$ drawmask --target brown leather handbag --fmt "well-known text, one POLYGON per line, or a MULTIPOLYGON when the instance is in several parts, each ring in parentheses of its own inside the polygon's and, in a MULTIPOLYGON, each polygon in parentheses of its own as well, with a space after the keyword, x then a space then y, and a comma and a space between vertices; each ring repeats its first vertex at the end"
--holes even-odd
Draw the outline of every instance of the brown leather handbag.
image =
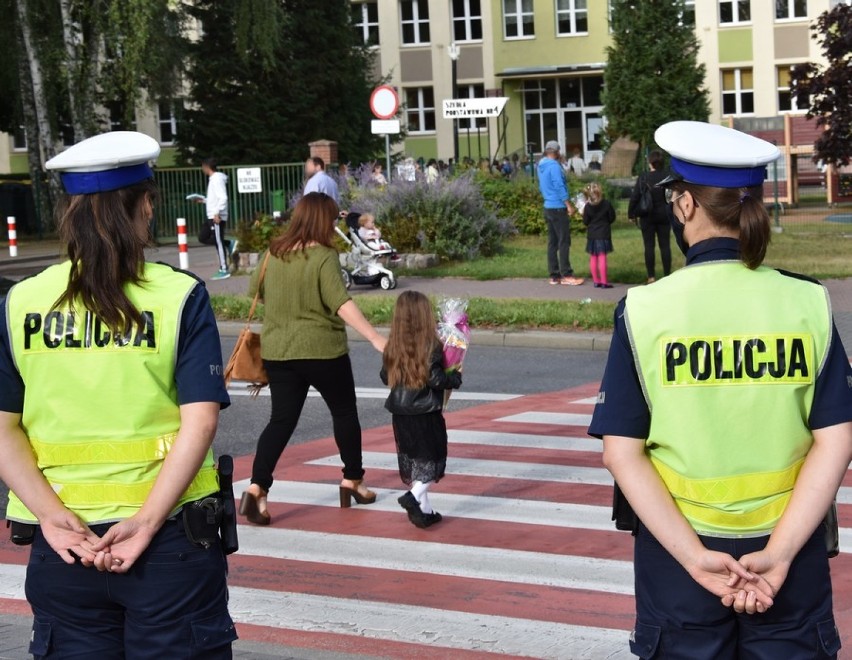
POLYGON ((249 311, 247 323, 239 335, 236 344, 224 371, 224 380, 227 388, 232 380, 245 381, 249 383, 249 390, 253 396, 257 396, 262 388, 269 384, 268 376, 262 363, 260 334, 252 331, 251 322, 255 312, 270 255, 268 252, 261 266, 256 293, 249 311))

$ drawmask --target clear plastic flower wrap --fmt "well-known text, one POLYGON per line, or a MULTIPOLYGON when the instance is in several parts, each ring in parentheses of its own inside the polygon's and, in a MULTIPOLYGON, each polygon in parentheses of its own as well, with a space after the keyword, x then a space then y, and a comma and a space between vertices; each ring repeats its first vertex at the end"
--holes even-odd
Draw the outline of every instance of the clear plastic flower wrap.
POLYGON ((442 298, 438 303, 439 321, 437 331, 439 339, 443 346, 443 364, 446 371, 455 370, 460 368, 464 359, 470 340, 470 330, 467 313, 468 301, 464 299, 454 298, 442 298))

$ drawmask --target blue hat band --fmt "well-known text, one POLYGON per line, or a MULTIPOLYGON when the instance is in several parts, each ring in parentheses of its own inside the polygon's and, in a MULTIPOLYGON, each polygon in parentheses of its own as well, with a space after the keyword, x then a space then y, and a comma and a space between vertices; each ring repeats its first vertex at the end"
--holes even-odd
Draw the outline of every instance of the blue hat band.
POLYGON ((761 185, 766 177, 766 165, 756 167, 742 168, 726 168, 695 164, 671 157, 671 167, 685 182, 700 185, 725 188, 751 187, 761 185))
POLYGON ((65 172, 61 174, 61 179, 66 192, 71 195, 89 194, 116 190, 153 178, 153 170, 145 163, 97 172, 65 172))

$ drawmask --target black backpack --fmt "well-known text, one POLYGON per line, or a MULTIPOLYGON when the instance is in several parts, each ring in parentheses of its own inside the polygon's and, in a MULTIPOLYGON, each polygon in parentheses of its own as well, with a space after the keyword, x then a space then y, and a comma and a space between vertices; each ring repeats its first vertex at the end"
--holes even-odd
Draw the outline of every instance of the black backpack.
POLYGON ((653 198, 651 188, 647 181, 640 180, 640 194, 635 211, 638 216, 647 216, 651 214, 654 206, 653 198))

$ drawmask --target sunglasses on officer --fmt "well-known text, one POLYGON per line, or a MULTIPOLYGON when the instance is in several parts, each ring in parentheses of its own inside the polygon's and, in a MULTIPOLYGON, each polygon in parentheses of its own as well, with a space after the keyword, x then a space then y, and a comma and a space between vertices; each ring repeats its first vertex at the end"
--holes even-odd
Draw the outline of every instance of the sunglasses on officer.
MULTIPOLYGON (((683 191, 678 194, 676 190, 670 187, 665 189, 665 199, 667 204, 673 205, 673 203, 679 199, 689 191, 683 191)), ((693 197, 693 202, 694 206, 698 207, 698 201, 693 197)))
POLYGON ((665 200, 667 204, 671 204, 685 194, 684 192, 679 193, 681 194, 676 194, 677 190, 676 192, 673 188, 667 187, 669 188, 665 188, 665 200))

